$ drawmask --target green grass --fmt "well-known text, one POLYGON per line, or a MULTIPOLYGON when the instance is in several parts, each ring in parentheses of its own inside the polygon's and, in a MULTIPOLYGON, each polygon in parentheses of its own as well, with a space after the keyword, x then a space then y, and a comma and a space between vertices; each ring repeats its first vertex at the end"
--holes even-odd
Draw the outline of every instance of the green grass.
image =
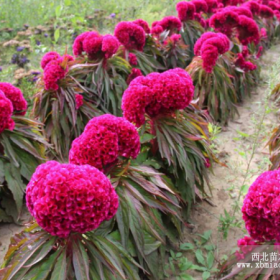
POLYGON ((106 11, 108 17, 112 12, 120 16, 122 20, 130 20, 138 18, 142 18, 146 20, 150 23, 155 20, 157 20, 166 15, 176 14, 175 8, 176 0, 136 0, 132 1, 128 0, 108 0, 104 1, 70 0, 24 0, 26 1, 18 0, 0 0, 0 19, 6 22, 1 23, 2 27, 19 28, 26 24, 33 26, 40 25, 44 25, 47 21, 56 16, 57 12, 60 8, 62 12, 60 16, 69 15, 75 15, 83 18, 88 15, 92 15, 94 11, 98 9, 106 11))

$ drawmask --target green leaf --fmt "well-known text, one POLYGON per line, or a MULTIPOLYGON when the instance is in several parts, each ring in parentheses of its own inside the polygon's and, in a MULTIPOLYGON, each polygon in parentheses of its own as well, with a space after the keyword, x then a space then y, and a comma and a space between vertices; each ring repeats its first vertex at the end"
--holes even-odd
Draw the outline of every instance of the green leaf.
POLYGON ((195 248, 193 244, 189 243, 184 243, 180 245, 180 249, 185 251, 189 250, 193 250, 195 248))
POLYGON ((202 275, 202 279, 204 280, 207 280, 211 275, 209 271, 204 271, 202 275))
POLYGON ((154 135, 145 133, 145 134, 140 137, 140 141, 142 145, 143 144, 149 142, 156 137, 154 135))
MULTIPOLYGON (((84 254, 81 250, 81 249, 83 245, 78 244, 75 242, 73 242, 73 264, 76 278, 78 279, 76 280, 90 280, 89 277, 89 261, 88 256, 84 254)), ((80 244, 80 241, 76 241, 79 242, 80 244)))
POLYGON ((214 255, 212 251, 210 251, 209 253, 208 251, 207 258, 207 266, 210 270, 211 269, 214 263, 214 255))
POLYGON ((51 276, 51 279, 49 280, 62 280, 66 279, 67 273, 66 253, 66 249, 64 249, 58 258, 51 276))
POLYGON ((202 251, 199 249, 195 251, 195 255, 198 262, 199 263, 205 266, 206 264, 205 265, 205 261, 202 251))
POLYGON ((56 29, 54 35, 55 42, 57 43, 59 39, 60 35, 60 29, 56 29))

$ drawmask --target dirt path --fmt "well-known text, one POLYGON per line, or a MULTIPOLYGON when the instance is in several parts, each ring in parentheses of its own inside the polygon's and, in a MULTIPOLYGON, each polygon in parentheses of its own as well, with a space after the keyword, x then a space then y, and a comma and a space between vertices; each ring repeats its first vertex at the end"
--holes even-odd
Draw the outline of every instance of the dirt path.
MULTIPOLYGON (((227 165, 227 168, 216 164, 214 170, 215 175, 211 175, 211 179, 213 187, 211 202, 215 205, 213 207, 205 201, 196 205, 191 216, 194 226, 193 230, 185 229, 184 242, 190 242, 196 233, 202 233, 208 230, 212 231, 212 241, 218 248, 216 257, 220 257, 224 254, 228 254, 237 247, 237 240, 243 237, 246 233, 241 216, 240 210, 237 211, 239 220, 242 221, 241 229, 235 228, 231 228, 228 234, 228 238, 224 240, 222 234, 218 231, 219 223, 219 217, 224 214, 224 209, 231 213, 233 212, 233 205, 238 199, 240 189, 244 182, 246 176, 245 185, 250 186, 257 176, 268 169, 269 161, 269 153, 268 149, 265 145, 272 132, 274 126, 278 124, 279 120, 275 113, 272 102, 265 98, 270 91, 267 83, 271 75, 271 66, 279 60, 280 45, 276 45, 269 50, 262 58, 262 82, 252 94, 252 97, 247 99, 239 109, 240 116, 230 123, 218 136, 217 141, 217 145, 219 160, 227 165), (252 152, 254 141, 257 137, 257 142, 256 149, 251 161, 247 174, 246 172, 252 152), (267 104, 265 106, 265 100, 267 100, 267 104), (259 131, 258 137, 256 135, 259 131), (264 116, 263 122, 261 121, 264 116)), ((240 205, 242 205, 243 196, 241 196, 240 205)), ((280 71, 278 75, 280 79, 280 71)))

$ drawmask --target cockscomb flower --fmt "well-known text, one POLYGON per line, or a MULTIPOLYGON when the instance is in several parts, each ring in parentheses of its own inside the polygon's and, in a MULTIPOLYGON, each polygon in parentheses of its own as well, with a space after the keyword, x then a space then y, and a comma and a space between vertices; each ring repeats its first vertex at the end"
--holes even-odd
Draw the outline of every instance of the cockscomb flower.
POLYGON ((252 42, 254 42, 256 45, 259 41, 259 31, 258 26, 254 20, 245 16, 239 16, 239 22, 237 28, 238 34, 237 36, 240 41, 243 45, 247 45, 252 42))
POLYGON ((239 15, 245 16, 251 18, 253 18, 253 15, 250 9, 246 6, 237 6, 239 7, 233 6, 229 6, 224 9, 225 10, 232 11, 238 14, 239 15))
POLYGON ((265 5, 260 5, 260 11, 259 13, 260 17, 265 18, 273 18, 274 14, 273 10, 269 7, 265 5))
POLYGON ((217 36, 217 33, 213 32, 206 32, 201 35, 201 36, 196 42, 194 46, 194 54, 198 56, 199 55, 201 55, 200 51, 201 49, 202 44, 207 40, 209 39, 217 36))
POLYGON ((212 72, 218 58, 220 54, 223 54, 229 50, 230 46, 230 42, 226 35, 219 33, 208 32, 203 34, 199 40, 195 43, 194 49, 195 55, 199 55, 202 57, 203 63, 203 67, 206 71, 206 72, 210 73, 212 72))
POLYGON ((132 22, 121 22, 119 23, 118 23, 115 29, 114 34, 117 38, 121 44, 123 44, 126 49, 131 50, 135 49, 140 51, 144 51, 143 50, 145 43, 146 38, 144 29, 137 24, 136 24, 132 22))
POLYGON ((159 21, 154 22, 151 30, 151 32, 152 34, 157 35, 161 34, 164 30, 162 26, 158 24, 158 22, 159 21), (156 22, 157 24, 155 24, 156 22))
POLYGON ((142 27, 146 34, 149 34, 150 32, 150 28, 147 22, 142 19, 138 19, 133 21, 132 22, 140 26, 141 27, 142 27))
POLYGON ((77 111, 83 104, 83 96, 81 94, 76 94, 75 96, 76 106, 75 107, 77 111))
POLYGON ((115 36, 110 35, 106 35, 104 36, 103 37, 102 44, 102 48, 101 49, 104 54, 104 57, 107 59, 113 56, 117 51, 120 45, 119 41, 118 40, 115 36))
POLYGON ((134 66, 136 66, 138 64, 137 57, 135 54, 131 53, 129 53, 129 63, 134 66))
POLYGON ((12 103, 4 94, 0 89, 0 135, 5 129, 9 129, 12 130, 11 123, 13 120, 11 119, 13 112, 13 107, 12 103))
POLYGON ((77 138, 73 141, 71 149, 69 153, 69 158, 70 162, 79 165, 88 164, 102 170, 107 166, 117 161, 118 156, 122 156, 128 158, 136 158, 140 150, 140 140, 139 135, 134 125, 127 121, 126 119, 107 114, 106 114, 99 117, 93 118, 86 126, 84 131, 81 136, 77 138))
POLYGON ((258 244, 258 243, 254 241, 251 237, 247 236, 246 236, 243 238, 238 240, 237 243, 238 246, 240 250, 235 253, 236 256, 238 260, 244 259, 246 254, 247 254, 252 251, 258 244))
POLYGON ((253 239, 257 241, 266 241, 275 240, 279 243, 280 239, 280 178, 280 170, 267 171, 260 175, 250 187, 248 192, 244 200, 242 209, 243 217, 245 222, 245 226, 248 232, 253 239))
POLYGON ((129 87, 124 93, 122 101, 122 109, 125 118, 139 126, 145 123, 145 112, 151 117, 155 117, 160 114, 167 114, 179 109, 183 109, 188 106, 193 98, 194 88, 191 78, 185 70, 179 68, 174 69, 161 73, 152 73, 144 77, 139 77, 132 81, 129 87))
POLYGON ((174 31, 175 33, 180 31, 182 27, 182 23, 181 23, 180 19, 174 16, 166 16, 168 17, 164 17, 159 23, 160 26, 162 26, 163 30, 167 30, 170 31, 169 35, 173 34, 174 31))
POLYGON ((196 13, 200 13, 201 12, 206 13, 208 10, 208 6, 205 0, 194 0, 190 3, 193 3, 195 7, 196 13))
POLYGON ((83 48, 83 51, 87 53, 90 59, 94 59, 98 57, 99 54, 100 56, 102 46, 102 42, 103 38, 102 37, 99 33, 92 31, 90 32, 86 33, 88 34, 84 37, 82 44, 83 48))
POLYGON ((77 36, 74 41, 73 45, 72 49, 73 47, 73 52, 75 56, 77 56, 81 55, 84 51, 83 46, 83 42, 85 38, 90 32, 88 31, 86 32, 85 32, 77 36))
POLYGON ((194 4, 191 2, 182 1, 182 2, 177 3, 176 8, 176 9, 178 13, 178 18, 183 22, 189 20, 193 20, 194 18, 194 14, 196 13, 196 9, 194 4))
POLYGON ((126 81, 128 85, 136 78, 140 76, 144 76, 143 75, 140 69, 134 68, 133 68, 130 74, 127 79, 127 81, 126 81))
POLYGON ((94 60, 99 58, 103 58, 107 59, 113 56, 117 51, 120 44, 116 37, 115 37, 111 35, 100 35, 98 32, 92 31, 88 32, 85 32, 79 35, 75 40, 73 46, 73 52, 75 56, 81 55, 85 52, 87 54, 89 59, 94 60))
POLYGON ((108 178, 104 174, 94 167, 87 165, 61 164, 55 161, 50 161, 39 166, 33 175, 26 189, 26 201, 28 209, 39 225, 41 227, 52 235, 66 238, 72 233, 84 233, 98 228, 103 221, 109 220, 116 214, 118 207, 118 197, 108 178))
POLYGON ((238 26, 239 20, 239 16, 236 12, 228 10, 225 9, 225 10, 220 11, 213 15, 210 19, 209 23, 210 27, 214 28, 215 30, 230 36, 232 32, 232 29, 238 26))
POLYGON ((211 13, 215 12, 218 6, 218 1, 216 0, 205 0, 205 3, 206 1, 208 7, 208 11, 206 12, 211 13))
POLYGON ((255 70, 257 67, 256 65, 249 61, 246 61, 242 53, 239 53, 236 60, 235 59, 235 64, 239 67, 246 72, 255 70))
POLYGON ((272 2, 274 1, 269 1, 268 6, 273 10, 280 11, 280 4, 278 3, 272 2))
POLYGON ((43 78, 45 85, 45 89, 48 90, 53 90, 55 91, 59 89, 59 85, 58 84, 59 80, 63 79, 66 75, 68 71, 68 68, 63 68, 62 65, 63 60, 62 58, 58 60, 54 60, 48 63, 44 70, 44 74, 43 78))
POLYGON ((59 53, 58 55, 58 53, 53 51, 54 52, 49 52, 45 54, 42 58, 41 63, 41 68, 44 69, 49 62, 55 60, 56 60, 61 57, 59 53))
POLYGON ((18 88, 9 83, 1 82, 0 83, 0 91, 2 91, 7 98, 12 102, 13 106, 14 114, 17 115, 25 115, 27 110, 27 102, 24 97, 22 91, 18 88))
POLYGON ((247 1, 249 2, 245 2, 242 6, 248 7, 251 11, 253 15, 258 15, 260 11, 260 4, 254 1, 247 1))

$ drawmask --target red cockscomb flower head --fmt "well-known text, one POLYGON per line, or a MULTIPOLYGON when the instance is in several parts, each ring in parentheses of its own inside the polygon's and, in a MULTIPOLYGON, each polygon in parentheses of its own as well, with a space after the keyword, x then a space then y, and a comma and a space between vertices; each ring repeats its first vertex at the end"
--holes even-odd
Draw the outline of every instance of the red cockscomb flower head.
POLYGON ((113 56, 117 51, 120 45, 119 41, 118 40, 115 36, 110 35, 106 35, 104 36, 103 37, 102 44, 102 48, 101 49, 103 53, 105 58, 107 59, 113 56))
POLYGON ((210 13, 214 13, 212 12, 216 11, 217 7, 218 7, 218 3, 217 0, 205 0, 205 3, 206 1, 208 7, 208 11, 206 12, 210 13))
POLYGON ((50 52, 46 53, 42 58, 41 63, 41 68, 44 69, 49 62, 55 60, 59 59, 61 57, 60 54, 59 54, 56 52, 50 52))
POLYGON ((260 11, 259 13, 260 17, 265 18, 273 18, 274 14, 273 10, 269 7, 265 5, 260 5, 260 11))
POLYGON ((209 25, 217 31, 218 31, 227 35, 230 36, 232 32, 232 29, 238 26, 239 20, 239 15, 233 11, 230 11, 225 9, 225 10, 220 11, 213 15, 210 19, 209 25))
POLYGON ((190 3, 193 3, 195 7, 196 13, 200 13, 201 12, 206 13, 208 10, 208 6, 205 0, 194 0, 190 3))
POLYGON ((66 238, 72 233, 84 233, 98 228, 101 223, 106 220, 110 220, 116 213, 118 208, 118 197, 108 178, 104 174, 94 167, 87 165, 80 166, 72 164, 61 164, 55 161, 50 161, 39 166, 33 175, 26 189, 26 201, 28 209, 39 225, 53 236, 58 236, 62 238, 66 238))
POLYGON ((243 238, 238 240, 237 244, 240 249, 238 252, 237 250, 235 254, 238 260, 244 259, 246 254, 247 254, 253 250, 258 244, 258 243, 254 241, 251 237, 246 236, 243 238))
POLYGON ((0 90, 0 135, 5 129, 9 129, 12 130, 12 126, 10 125, 14 122, 13 121, 11 118, 13 113, 13 106, 11 101, 6 97, 4 93, 0 90))
POLYGON ((77 36, 73 44, 73 52, 75 56, 81 55, 84 51, 83 46, 83 42, 85 38, 90 32, 88 31, 86 32, 85 32, 77 36))
POLYGON ((189 20, 193 20, 194 18, 194 14, 196 13, 196 9, 195 5, 191 2, 182 1, 182 2, 177 3, 176 8, 178 14, 178 18, 183 22, 189 20))
POLYGON ((129 53, 129 63, 134 66, 136 66, 138 64, 137 57, 135 54, 131 53, 129 53))
POLYGON ((95 59, 99 56, 101 55, 102 43, 103 39, 101 35, 98 33, 94 31, 90 31, 92 32, 88 32, 84 38, 82 44, 84 52, 86 52, 88 55, 90 59, 95 59))
POLYGON ((204 44, 211 44, 217 47, 219 55, 220 54, 222 54, 228 51, 230 47, 230 42, 227 36, 221 33, 207 32, 203 34, 202 35, 199 39, 198 39, 196 43, 195 42, 194 51, 195 55, 202 55, 202 48, 204 44))
POLYGON ((260 175, 250 187, 248 192, 244 200, 242 209, 243 217, 245 222, 245 226, 248 232, 252 238, 258 241, 265 241, 276 240, 278 243, 280 239, 280 192, 280 170, 267 171, 260 175))
POLYGON ((269 1, 268 6, 273 10, 279 11, 280 10, 280 6, 279 3, 276 3, 272 1, 269 1))
POLYGON ((76 94, 75 96, 76 106, 75 107, 77 111, 83 104, 83 96, 81 94, 76 94))
POLYGON ((243 45, 248 45, 249 43, 254 42, 256 45, 259 41, 259 31, 258 26, 254 20, 245 16, 239 16, 239 23, 237 27, 238 34, 238 38, 243 45))
POLYGON ((219 33, 207 32, 202 35, 200 39, 196 42, 194 49, 196 55, 201 55, 203 62, 203 67, 206 71, 206 72, 210 73, 212 72, 218 58, 220 54, 222 54, 228 51, 230 47, 230 42, 226 35, 219 33))
POLYGON ((147 106, 151 103, 152 99, 153 92, 149 87, 144 85, 139 82, 146 78, 143 77, 138 77, 132 81, 129 86, 124 93, 122 99, 122 108, 124 117, 131 122, 136 124, 137 128, 138 127, 145 123, 145 110, 147 106))
POLYGON ((174 16, 166 16, 168 17, 164 17, 159 23, 159 25, 161 25, 164 30, 169 30, 171 35, 174 32, 178 32, 180 31, 182 27, 182 23, 181 23, 180 19, 174 16))
POLYGON ((14 86, 11 84, 3 82, 0 82, 0 91, 2 91, 8 99, 12 102, 13 106, 14 114, 16 115, 20 115, 24 116, 26 114, 27 108, 27 102, 24 97, 22 91, 18 88, 14 86))
POLYGON ((145 121, 145 112, 151 117, 155 117, 160 114, 169 113, 179 109, 184 109, 192 100, 194 92, 194 87, 191 78, 185 70, 178 68, 161 73, 152 73, 144 77, 139 77, 135 79, 124 93, 122 101, 122 108, 125 118, 132 122, 136 123, 136 126, 141 126, 145 121))
POLYGON ((209 39, 217 36, 217 33, 213 32, 206 32, 201 35, 201 36, 196 42, 194 46, 194 54, 197 56, 202 54, 200 52, 202 44, 207 40, 209 39))
POLYGON ((239 15, 248 16, 246 17, 253 18, 253 15, 251 11, 248 7, 244 6, 237 6, 239 7, 233 6, 229 6, 224 9, 225 10, 227 10, 232 11, 238 14, 239 15))
POLYGON ((45 89, 48 90, 53 90, 55 91, 59 89, 59 85, 58 84, 59 80, 63 79, 66 75, 68 71, 68 69, 65 69, 61 66, 62 60, 63 62, 62 57, 61 59, 53 61, 52 61, 49 63, 47 65, 44 70, 44 74, 43 79, 45 83, 45 89))
POLYGON ((173 44, 175 44, 181 40, 181 35, 179 34, 172 34, 174 35, 170 36, 170 40, 171 40, 173 44))
POLYGON ((155 35, 157 35, 161 34, 164 30, 162 26, 158 24, 159 25, 154 25, 151 30, 151 33, 155 35))
POLYGON ((139 19, 135 20, 132 22, 138 25, 143 28, 146 34, 149 34, 150 32, 150 28, 147 22, 142 19, 139 19))
POLYGON ((130 50, 135 49, 140 51, 144 51, 143 50, 145 44, 145 40, 146 38, 144 29, 138 25, 132 22, 121 22, 119 23, 118 23, 115 29, 114 35, 116 36, 120 43, 124 45, 126 49, 130 50))
POLYGON ((258 15, 260 11, 260 4, 254 1, 247 1, 249 2, 245 2, 242 6, 248 7, 251 11, 253 15, 258 15))
POLYGON ((140 150, 140 138, 135 126, 123 118, 116 117, 112 115, 107 114, 92 119, 87 125, 82 135, 73 141, 71 149, 69 153, 69 158, 70 162, 79 165, 88 164, 102 170, 110 164, 115 163, 118 157, 119 156, 136 158, 140 150))
POLYGON ((86 126, 84 132, 87 133, 92 130, 96 130, 96 127, 103 126, 113 132, 117 134, 118 138, 118 154, 124 157, 131 158, 129 157, 135 158, 138 156, 140 149, 140 140, 139 135, 134 125, 122 117, 117 117, 110 114, 105 114, 98 117, 93 118, 86 126))
POLYGON ((246 72, 255 70, 258 67, 252 63, 253 62, 247 61, 246 61, 242 53, 239 53, 236 60, 235 59, 235 64, 239 67, 246 72))
POLYGON ((130 74, 127 79, 127 81, 126 81, 128 85, 136 78, 140 76, 144 76, 143 75, 140 69, 134 68, 133 68, 130 74))

